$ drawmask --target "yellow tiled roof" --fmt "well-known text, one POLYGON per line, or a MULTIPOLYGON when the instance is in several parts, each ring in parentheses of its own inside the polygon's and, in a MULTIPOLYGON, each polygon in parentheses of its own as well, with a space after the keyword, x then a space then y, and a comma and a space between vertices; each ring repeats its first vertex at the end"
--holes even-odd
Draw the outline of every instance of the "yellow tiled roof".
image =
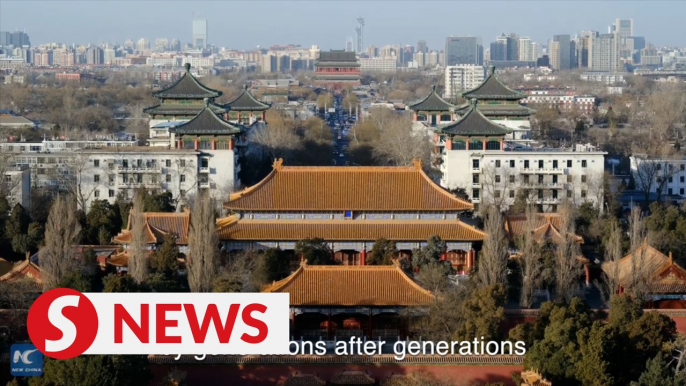
POLYGON ((320 237, 328 241, 336 241, 373 240, 384 238, 395 241, 414 241, 425 240, 436 234, 446 241, 480 241, 485 239, 486 235, 481 231, 458 220, 261 220, 237 219, 234 215, 217 221, 217 232, 221 240, 300 240, 308 238, 320 237))
POLYGON ((311 266, 303 263, 300 268, 288 277, 264 288, 262 292, 270 292, 289 293, 291 306, 412 306, 425 305, 431 303, 434 297, 430 292, 422 288, 406 275, 399 266, 311 266))
MULTIPOLYGON (((549 239, 556 243, 562 240, 560 232, 561 222, 559 213, 538 213, 535 226, 534 235, 534 239, 539 242, 549 239)), ((505 216, 505 230, 510 240, 514 240, 516 237, 524 234, 527 220, 526 215, 505 216)), ((584 240, 581 236, 575 235, 574 236, 578 243, 583 244, 584 240)))
MULTIPOLYGON (((183 245, 187 244, 188 235, 190 220, 190 212, 185 211, 180 213, 154 212, 148 212, 144 213, 146 225, 147 243, 157 244, 162 243, 166 234, 173 234, 176 238, 176 244, 183 245)), ((122 232, 113 238, 114 242, 120 244, 129 244, 131 241, 131 235, 132 215, 130 212, 127 227, 122 232)))
POLYGON ((225 208, 235 210, 270 211, 276 210, 313 211, 425 211, 466 210, 473 209, 473 205, 456 197, 436 184, 422 171, 421 162, 416 161, 414 166, 402 167, 307 167, 282 166, 282 160, 277 160, 271 173, 259 183, 240 192, 230 195, 229 202, 224 203, 225 208))

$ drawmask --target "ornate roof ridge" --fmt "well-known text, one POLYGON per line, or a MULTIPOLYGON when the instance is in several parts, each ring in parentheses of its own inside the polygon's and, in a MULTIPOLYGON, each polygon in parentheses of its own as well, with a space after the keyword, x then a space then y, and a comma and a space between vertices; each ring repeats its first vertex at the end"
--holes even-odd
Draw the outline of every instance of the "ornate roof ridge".
POLYGON ((268 109, 272 106, 255 98, 245 85, 242 93, 232 100, 224 104, 224 106, 228 107, 232 110, 241 111, 241 107, 245 109, 254 110, 264 110, 268 109), (246 102, 249 104, 253 103, 253 106, 243 106, 234 107, 234 103, 239 102, 246 102))
MULTIPOLYGON (((445 111, 450 111, 456 108, 458 106, 446 101, 436 93, 436 86, 432 84, 431 88, 431 92, 426 96, 423 99, 407 104, 408 108, 419 111, 424 109, 420 105, 426 103, 432 96, 435 100, 432 102, 439 104, 443 104, 445 107, 445 111)), ((444 107, 429 106, 425 109, 439 110, 444 107)))
POLYGON ((480 85, 473 89, 462 93, 462 97, 469 99, 474 97, 484 99, 521 99, 526 98, 526 94, 518 92, 510 88, 499 80, 495 75, 495 66, 491 66, 489 70, 489 75, 480 85), (489 88, 487 87, 493 88, 499 92, 504 92, 500 94, 488 94, 494 91, 484 92, 484 88, 489 88))
POLYGON ((210 97, 214 98, 223 95, 222 91, 212 89, 202 84, 194 77, 190 71, 191 66, 190 63, 185 63, 185 73, 181 78, 166 88, 152 93, 153 96, 164 98, 175 98, 210 97), (177 94, 173 92, 174 89, 183 86, 192 88, 187 90, 182 90, 185 91, 177 94), (190 81, 190 84, 183 84, 183 82, 187 82, 190 81), (197 94, 198 89, 202 92, 197 94), (196 91, 191 89, 196 87, 196 91), (189 91, 193 91, 190 94, 189 91))
POLYGON ((466 135, 504 135, 512 131, 504 126, 494 122, 486 117, 483 113, 478 110, 477 105, 477 100, 473 98, 471 107, 459 120, 440 126, 435 130, 438 132, 443 132, 451 134, 461 134, 458 132, 451 132, 445 130, 453 130, 463 125, 474 115, 473 119, 477 119, 480 124, 485 125, 485 127, 467 128, 464 133, 466 135), (479 132, 484 130, 492 130, 492 133, 481 133, 479 132))

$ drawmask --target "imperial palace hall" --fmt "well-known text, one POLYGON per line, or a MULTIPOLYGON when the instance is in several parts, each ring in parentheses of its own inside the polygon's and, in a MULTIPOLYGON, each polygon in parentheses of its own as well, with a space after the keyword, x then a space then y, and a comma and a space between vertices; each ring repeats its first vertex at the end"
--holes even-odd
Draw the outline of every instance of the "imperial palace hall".
POLYGON ((456 197, 433 182, 422 170, 421 162, 415 161, 411 167, 316 167, 284 166, 282 160, 276 160, 270 174, 254 186, 230 195, 230 200, 223 205, 230 215, 217 221, 217 231, 226 251, 277 248, 290 252, 292 265, 296 268, 302 258, 294 253, 296 241, 311 238, 322 238, 329 244, 336 261, 343 265, 364 265, 376 239, 384 238, 395 242, 401 256, 410 256, 413 249, 426 245, 427 239, 435 235, 447 243, 447 251, 441 258, 449 261, 460 274, 467 274, 475 264, 475 245, 486 237, 483 232, 459 220, 461 212, 473 210, 473 204, 456 197))

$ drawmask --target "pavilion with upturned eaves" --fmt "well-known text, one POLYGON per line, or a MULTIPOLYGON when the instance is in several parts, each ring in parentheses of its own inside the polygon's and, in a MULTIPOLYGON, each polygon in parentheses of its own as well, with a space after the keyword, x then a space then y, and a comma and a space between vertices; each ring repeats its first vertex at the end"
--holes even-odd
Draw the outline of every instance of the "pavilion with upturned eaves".
MULTIPOLYGON (((507 141, 526 141, 530 139, 529 134, 531 129, 529 119, 536 111, 520 104, 521 100, 527 97, 527 95, 513 90, 501 82, 495 75, 495 67, 491 66, 488 76, 481 85, 474 89, 462 93, 462 97, 469 100, 475 99, 479 101, 478 108, 481 113, 489 119, 512 130, 506 139, 507 141)), ((457 109, 456 112, 461 115, 469 111, 469 104, 457 109)))
POLYGON ((445 145, 445 150, 503 150, 505 136, 510 133, 509 129, 486 118, 477 106, 477 100, 473 99, 469 108, 459 120, 445 125, 439 126, 435 131, 437 138, 434 139, 438 146, 445 145))
POLYGON ((322 238, 329 244, 335 260, 344 265, 365 265, 367 257, 377 239, 384 238, 395 242, 401 256, 410 256, 413 249, 426 245, 428 237, 436 235, 447 243, 447 251, 442 258, 449 261, 457 271, 465 274, 473 269, 475 261, 474 246, 486 237, 483 232, 459 220, 461 212, 473 210, 473 204, 456 197, 433 182, 423 171, 420 161, 409 167, 290 167, 277 160, 271 173, 256 185, 230 195, 229 201, 224 203, 224 208, 229 211, 229 216, 218 220, 218 233, 226 251, 277 247, 291 254, 291 264, 296 267, 302 257, 294 255, 295 243, 306 238, 322 238))
POLYGON ((245 85, 243 92, 237 97, 223 106, 227 108, 227 120, 236 122, 240 124, 250 125, 259 119, 263 122, 266 122, 266 112, 271 106, 268 104, 258 100, 252 95, 245 85))
POLYGON ((431 92, 423 99, 408 105, 409 109, 413 110, 413 121, 418 122, 425 122, 430 126, 434 127, 441 124, 454 121, 455 119, 455 110, 459 107, 446 101, 437 94, 435 85, 432 85, 431 92))

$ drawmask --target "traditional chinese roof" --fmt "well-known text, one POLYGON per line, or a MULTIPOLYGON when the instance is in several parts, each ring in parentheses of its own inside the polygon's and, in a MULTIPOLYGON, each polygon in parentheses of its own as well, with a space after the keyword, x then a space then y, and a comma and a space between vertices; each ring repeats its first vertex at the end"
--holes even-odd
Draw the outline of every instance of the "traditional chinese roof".
POLYGON ((236 98, 229 102, 224 105, 227 106, 234 111, 264 111, 270 108, 269 104, 262 102, 258 100, 251 94, 246 85, 243 92, 236 98))
POLYGON ((482 84, 475 88, 462 94, 463 97, 469 99, 475 98, 481 100, 517 100, 526 98, 525 94, 512 90, 495 77, 495 67, 491 67, 489 76, 484 81, 482 84))
MULTIPOLYGON (((165 102, 165 103, 160 104, 146 108, 143 111, 148 114, 153 115, 175 115, 192 116, 197 114, 207 107, 206 105, 202 104, 197 105, 165 102)), ((226 112, 226 108, 210 101, 209 108, 216 114, 222 114, 226 112)))
MULTIPOLYGON (((187 245, 190 217, 190 211, 185 211, 180 213, 152 212, 143 213, 146 225, 146 240, 148 244, 161 244, 164 240, 165 235, 172 234, 176 237, 176 245, 187 245)), ((127 228, 112 239, 116 244, 130 244, 131 239, 132 213, 129 213, 127 228)))
POLYGON ((182 99, 192 99, 215 98, 221 96, 223 92, 209 88, 201 84, 190 72, 190 64, 185 64, 185 74, 176 82, 164 89, 153 93, 152 95, 159 98, 182 99))
POLYGON ((290 306, 418 306, 430 304, 435 299, 432 294, 409 278, 398 265, 374 266, 333 265, 325 266, 311 266, 303 262, 299 268, 291 275, 264 288, 262 292, 277 293, 290 293, 290 306))
POLYGON ((458 220, 349 220, 263 220, 239 219, 235 216, 230 216, 218 221, 218 235, 223 240, 268 241, 297 241, 302 239, 319 237, 329 241, 341 241, 376 240, 380 238, 384 238, 395 241, 423 241, 434 235, 440 236, 445 241, 482 241, 487 236, 483 232, 458 220))
POLYGON ((315 374, 302 374, 296 372, 280 384, 283 386, 325 386, 327 382, 323 380, 315 374))
POLYGON ((28 259, 26 259, 13 265, 9 271, 0 277, 0 282, 13 282, 23 280, 29 280, 34 283, 35 283, 36 289, 41 289, 43 284, 43 272, 41 268, 28 259))
POLYGON ((421 162, 415 161, 414 166, 400 167, 308 167, 283 166, 283 160, 275 160, 273 171, 259 183, 240 192, 231 194, 228 202, 224 203, 224 207, 231 210, 270 211, 429 211, 468 210, 473 208, 472 204, 456 197, 433 182, 422 170, 421 162))
POLYGON ((238 134, 245 130, 239 125, 230 123, 221 118, 207 105, 200 113, 190 120, 169 129, 170 133, 181 134, 201 135, 204 134, 225 135, 238 134))
POLYGON ((471 108, 457 121, 439 127, 435 130, 440 133, 467 136, 500 136, 508 134, 510 130, 503 126, 492 121, 484 116, 477 107, 476 99, 473 99, 471 108))
POLYGON ((369 375, 366 371, 356 370, 344 370, 334 376, 330 381, 331 386, 332 385, 375 385, 376 383, 374 378, 369 375))
POLYGON ((431 92, 423 99, 419 101, 412 103, 407 106, 414 111, 452 111, 456 106, 446 101, 438 95, 435 89, 435 85, 432 85, 431 92))
MULTIPOLYGON (((534 239, 538 242, 543 242, 547 240, 551 240, 555 243, 560 243, 563 239, 560 232, 561 222, 561 218, 559 213, 537 213, 535 222, 534 239)), ((526 229, 527 223, 527 219, 526 215, 511 215, 506 216, 504 226, 508 237, 512 242, 519 236, 523 235, 526 229)), ((583 244, 585 240, 580 236, 574 234, 574 237, 579 244, 583 244)))
POLYGON ((616 268, 613 263, 607 262, 602 264, 602 268, 605 273, 610 276, 619 275, 619 283, 624 286, 630 285, 631 279, 634 272, 641 276, 646 275, 651 278, 651 293, 671 293, 686 294, 686 269, 685 269, 673 261, 671 251, 669 257, 663 254, 651 246, 644 239, 644 243, 633 252, 622 258, 618 263, 616 268))
POLYGON ((328 52, 321 51, 315 63, 315 67, 360 67, 355 53, 347 51, 341 50, 332 50, 328 52))

